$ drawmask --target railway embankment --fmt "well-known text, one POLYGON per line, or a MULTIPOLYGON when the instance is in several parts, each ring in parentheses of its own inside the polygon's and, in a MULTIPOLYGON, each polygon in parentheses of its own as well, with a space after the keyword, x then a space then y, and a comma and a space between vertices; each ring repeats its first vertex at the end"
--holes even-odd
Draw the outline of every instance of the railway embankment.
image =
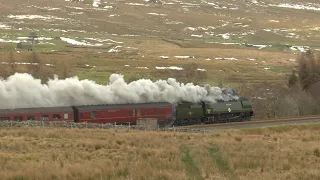
POLYGON ((216 130, 223 129, 231 129, 254 128, 258 128, 270 126, 288 125, 295 124, 299 124, 320 123, 320 116, 305 116, 307 117, 302 117, 284 118, 264 120, 259 120, 240 122, 221 123, 213 124, 209 124, 186 126, 179 126, 165 127, 165 128, 158 126, 138 125, 124 124, 108 123, 104 124, 98 123, 89 123, 85 122, 81 123, 68 122, 64 121, 5 121, 0 121, 0 128, 14 128, 25 127, 23 128, 32 127, 45 127, 58 128, 81 129, 120 129, 152 131, 182 132, 203 133, 212 133, 216 130))

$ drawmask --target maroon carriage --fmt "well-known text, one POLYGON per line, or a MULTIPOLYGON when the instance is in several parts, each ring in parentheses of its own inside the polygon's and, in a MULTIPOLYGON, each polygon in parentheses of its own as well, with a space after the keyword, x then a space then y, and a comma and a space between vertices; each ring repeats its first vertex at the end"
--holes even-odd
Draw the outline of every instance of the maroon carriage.
POLYGON ((128 104, 123 104, 101 105, 79 106, 73 106, 74 112, 74 116, 75 122, 101 123, 107 123, 128 124, 128 123, 135 124, 137 119, 144 118, 153 118, 157 119, 160 125, 169 123, 172 119, 173 114, 173 108, 172 104, 164 102, 158 103, 150 103, 128 104))
POLYGON ((4 109, 0 110, 0 121, 7 121, 5 120, 12 121, 25 121, 29 120, 44 121, 73 121, 73 109, 70 107, 47 107, 45 108, 27 108, 11 109, 13 110, 8 109, 4 109))

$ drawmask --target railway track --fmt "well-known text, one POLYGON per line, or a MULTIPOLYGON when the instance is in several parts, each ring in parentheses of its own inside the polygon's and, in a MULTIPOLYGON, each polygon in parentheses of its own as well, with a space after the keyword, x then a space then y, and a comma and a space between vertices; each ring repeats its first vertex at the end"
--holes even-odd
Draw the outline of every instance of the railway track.
POLYGON ((283 118, 272 119, 258 120, 254 120, 242 122, 223 123, 211 124, 196 125, 184 126, 179 126, 183 128, 195 129, 199 129, 221 127, 237 127, 249 125, 270 124, 275 124, 280 123, 278 124, 284 123, 288 123, 293 122, 291 123, 298 122, 304 122, 304 120, 307 124, 307 121, 314 120, 319 120, 320 122, 320 116, 319 115, 315 116, 309 116, 301 117, 283 118))

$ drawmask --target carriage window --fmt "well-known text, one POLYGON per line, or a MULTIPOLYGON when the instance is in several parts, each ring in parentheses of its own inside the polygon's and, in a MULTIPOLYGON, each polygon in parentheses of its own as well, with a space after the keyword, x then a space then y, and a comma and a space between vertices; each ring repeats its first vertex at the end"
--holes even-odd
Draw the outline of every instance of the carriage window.
POLYGON ((132 111, 132 116, 135 117, 135 110, 132 111))
POLYGON ((64 114, 64 119, 68 119, 68 114, 64 114))
POLYGON ((36 120, 36 117, 34 116, 27 116, 27 120, 36 120))
POLYGON ((41 120, 49 120, 49 116, 47 115, 41 115, 41 120))
POLYGON ((0 121, 3 121, 10 120, 10 117, 0 117, 0 121))
POLYGON ((53 114, 53 119, 57 120, 55 119, 61 119, 61 115, 59 114, 53 114))
POLYGON ((23 121, 23 116, 15 116, 14 119, 16 121, 23 121))
POLYGON ((137 116, 141 116, 141 110, 139 108, 137 111, 137 116))
POLYGON ((96 118, 97 116, 95 111, 91 112, 91 118, 96 118))

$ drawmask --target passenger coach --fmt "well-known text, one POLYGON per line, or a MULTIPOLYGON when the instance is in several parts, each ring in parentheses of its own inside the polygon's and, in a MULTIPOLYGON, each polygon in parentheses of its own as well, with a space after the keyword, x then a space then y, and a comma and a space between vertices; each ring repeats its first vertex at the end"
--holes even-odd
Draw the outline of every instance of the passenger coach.
POLYGON ((142 103, 136 104, 102 105, 78 106, 73 106, 74 114, 74 118, 75 122, 79 122, 102 123, 109 123, 126 124, 130 123, 134 125, 139 118, 157 118, 159 125, 166 124, 172 120, 173 112, 173 108, 172 104, 163 102, 164 103, 142 103))
POLYGON ((9 109, 1 109, 0 112, 0 121, 7 121, 5 120, 12 121, 22 121, 33 120, 42 121, 40 120, 47 121, 73 121, 73 109, 70 107, 47 107, 45 108, 31 108, 9 109))

